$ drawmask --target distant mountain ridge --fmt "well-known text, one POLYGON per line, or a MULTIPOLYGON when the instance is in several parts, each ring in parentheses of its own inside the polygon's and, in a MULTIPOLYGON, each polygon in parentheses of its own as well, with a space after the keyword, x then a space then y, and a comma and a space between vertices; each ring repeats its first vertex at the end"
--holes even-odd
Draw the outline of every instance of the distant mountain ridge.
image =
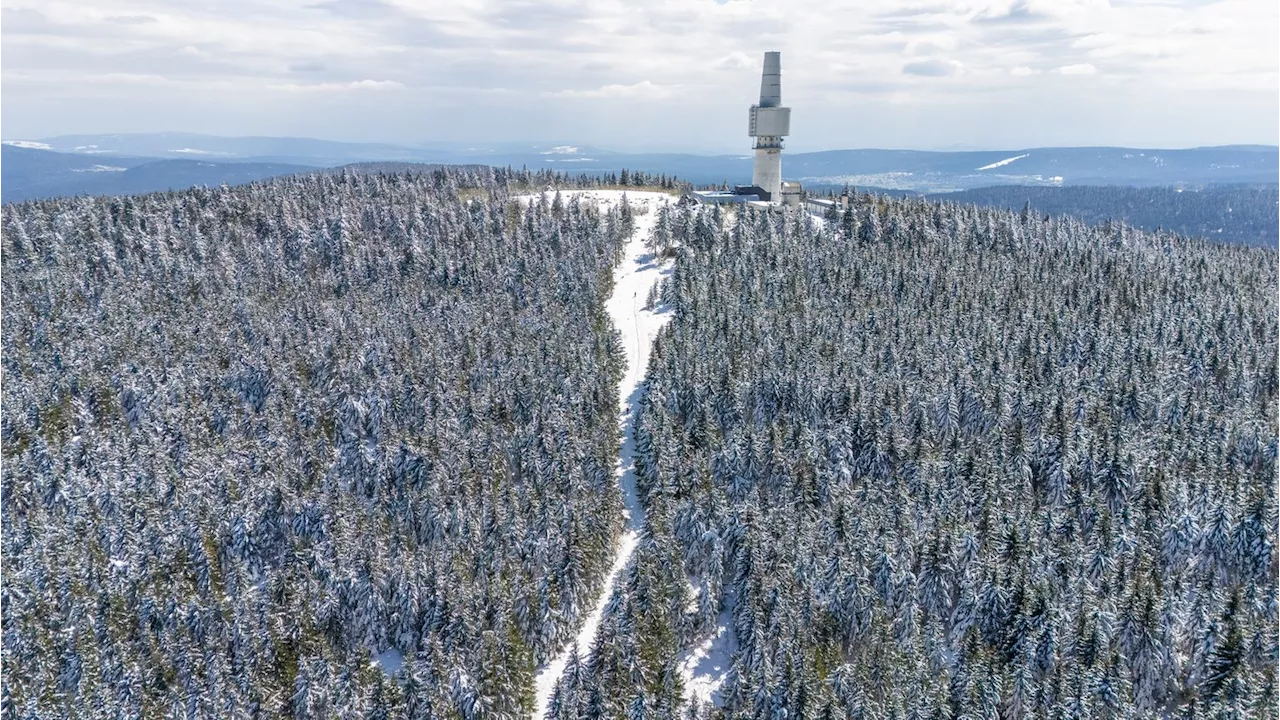
POLYGON ((220 162, 236 161, 279 162, 315 166, 329 166, 364 160, 394 160, 415 161, 421 159, 420 149, 380 143, 356 143, 292 137, 225 137, 186 133, 72 135, 22 141, 28 148, 75 154, 100 155, 105 154, 177 159, 201 159, 220 162))
POLYGON ((317 169, 309 166, 266 162, 211 162, 194 159, 159 159, 152 157, 63 153, 7 144, 0 146, 0 202, 7 203, 64 196, 87 195, 118 195, 184 189, 199 185, 234 185, 272 177, 317 169))
MULTIPOLYGON (((378 143, 357 143, 289 137, 222 137, 183 133, 77 135, 28 140, 3 140, 0 202, 73 195, 126 194, 191 187, 200 184, 237 184, 279 175, 357 164, 499 166, 588 174, 617 173, 624 168, 674 176, 699 185, 744 183, 751 175, 751 155, 700 155, 685 153, 625 153, 570 143, 441 144, 412 146, 378 143)), ((815 188, 847 185, 926 193, 950 192, 993 186, 1063 186, 1198 187, 1217 185, 1277 185, 1280 165, 1280 146, 1232 146, 1163 150, 1101 147, 965 151, 933 151, 878 149, 833 150, 785 154, 783 175, 815 188)))
POLYGON ((998 185, 1124 185, 1133 187, 1255 183, 1277 183, 1280 164, 1280 147, 1239 148, 1141 149, 1103 147, 1074 148, 1036 148, 1002 151, 935 152, 902 150, 851 150, 796 154, 787 159, 788 174, 809 183, 843 183, 934 192, 998 185))

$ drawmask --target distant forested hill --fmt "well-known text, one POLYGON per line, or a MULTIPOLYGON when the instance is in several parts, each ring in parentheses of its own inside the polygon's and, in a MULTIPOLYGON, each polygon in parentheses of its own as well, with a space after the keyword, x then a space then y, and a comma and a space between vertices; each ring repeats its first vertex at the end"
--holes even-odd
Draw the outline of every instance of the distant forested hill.
POLYGON ((5 144, 0 146, 0 202, 9 203, 33 199, 85 195, 121 195, 183 189, 198 185, 242 184, 275 176, 297 173, 313 169, 306 166, 271 162, 214 162, 191 159, 161 159, 97 154, 91 155, 51 152, 5 144))
POLYGON ((1196 189, 1138 188, 1110 186, 1046 187, 1007 186, 983 188, 931 196, 946 201, 1019 209, 1026 203, 1039 213, 1072 215, 1094 225, 1109 220, 1122 220, 1136 227, 1150 230, 1163 229, 1186 235, 1219 241, 1270 247, 1280 246, 1280 185, 1264 186, 1210 186, 1196 189))
POLYGON ((557 199, 522 208, 507 188, 541 187, 564 178, 486 170, 482 172, 342 173, 118 199, 82 198, 21 203, 3 208, 3 611, 3 717, 508 717, 527 717, 532 707, 532 670, 573 630, 608 565, 623 506, 613 473, 618 447, 616 392, 624 358, 603 305, 630 223, 628 214, 557 199))
POLYGON ((655 342, 636 433, 638 481, 647 516, 646 535, 596 640, 592 661, 573 668, 559 688, 557 717, 873 718, 1270 717, 1277 713, 1277 253, 1073 220, 908 199, 860 196, 852 209, 821 224, 800 214, 742 210, 728 223, 718 209, 686 209, 667 221, 679 256, 661 297, 676 316, 655 342), (712 678, 684 653, 709 646, 729 671, 712 678), (680 710, 701 691, 722 709, 680 710))

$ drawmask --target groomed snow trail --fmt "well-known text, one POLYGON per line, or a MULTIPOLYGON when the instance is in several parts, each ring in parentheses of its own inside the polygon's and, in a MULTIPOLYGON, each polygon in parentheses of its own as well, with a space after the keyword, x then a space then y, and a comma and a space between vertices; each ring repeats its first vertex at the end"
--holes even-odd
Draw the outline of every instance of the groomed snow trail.
MULTIPOLYGON (((633 556, 644 515, 637 493, 633 459, 634 446, 633 427, 635 405, 640 397, 640 386, 646 371, 652 342, 670 316, 660 310, 648 311, 643 309, 649 289, 669 271, 669 263, 658 263, 643 246, 655 222, 657 208, 672 199, 671 195, 649 192, 627 192, 627 198, 635 214, 635 233, 628 242, 623 260, 614 272, 614 288, 606 307, 614 326, 620 331, 627 356, 627 368, 619 389, 620 405, 619 428, 623 438, 616 472, 624 495, 625 529, 617 544, 613 561, 594 605, 571 642, 567 642, 551 660, 536 671, 534 720, 543 720, 555 688, 575 647, 582 658, 589 652, 607 604, 623 569, 633 556)), ((620 202, 623 192, 600 190, 561 190, 562 200, 579 194, 585 200, 596 200, 603 210, 620 202)))

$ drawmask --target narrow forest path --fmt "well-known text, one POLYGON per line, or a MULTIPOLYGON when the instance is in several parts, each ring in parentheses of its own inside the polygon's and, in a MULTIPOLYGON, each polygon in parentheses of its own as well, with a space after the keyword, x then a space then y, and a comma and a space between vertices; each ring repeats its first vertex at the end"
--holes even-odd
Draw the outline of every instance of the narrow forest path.
MULTIPOLYGON (((651 257, 644 245, 654 226, 658 206, 672 200, 672 195, 652 192, 627 192, 627 199, 635 214, 635 232, 626 246, 624 258, 614 272, 614 288, 606 306, 614 326, 621 332, 627 357, 627 368, 619 389, 620 406, 619 427, 623 439, 615 472, 624 495, 625 529, 617 543, 612 564, 593 606, 571 641, 567 642, 551 660, 536 671, 534 720, 544 719, 554 690, 575 647, 581 657, 589 652, 608 601, 624 569, 633 555, 644 520, 644 511, 637 493, 633 459, 635 410, 640 397, 653 340, 671 316, 667 312, 643 310, 648 292, 659 279, 670 272, 670 262, 662 263, 651 257)), ((603 209, 621 202, 621 191, 585 190, 561 190, 562 199, 576 194, 597 201, 603 209)))

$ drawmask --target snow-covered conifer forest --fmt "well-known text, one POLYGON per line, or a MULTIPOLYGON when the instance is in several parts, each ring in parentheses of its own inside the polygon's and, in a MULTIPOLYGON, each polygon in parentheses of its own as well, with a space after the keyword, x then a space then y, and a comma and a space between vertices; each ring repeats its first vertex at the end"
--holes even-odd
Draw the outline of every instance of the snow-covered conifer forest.
POLYGON ((1275 253, 999 211, 861 196, 851 210, 816 221, 803 215, 744 211, 730 222, 712 210, 669 224, 689 228, 663 295, 676 315, 655 343, 636 432, 638 481, 648 524, 629 576, 605 620, 592 658, 561 682, 556 717, 967 718, 1271 717, 1276 714, 1277 271, 1275 253))
MULTIPOLYGON (((628 348, 606 309, 638 219, 629 206, 578 198, 565 177, 488 169, 345 173, 126 198, 80 198, 7 205, 3 211, 3 675, 0 720, 56 717, 529 718, 545 672, 552 719, 778 718, 1265 717, 1277 714, 1277 253, 1021 213, 861 195, 843 215, 664 205, 645 218, 648 273, 675 262, 658 289, 618 299, 670 319, 654 343, 632 430, 619 437, 617 417, 628 348), (617 473, 633 441, 637 504, 628 521, 617 473), (596 606, 604 609, 594 641, 554 667, 596 606), (615 584, 604 583, 629 521, 641 529, 615 584), (554 182, 567 190, 517 200, 554 182)), ((632 172, 621 185, 671 184, 632 172)))
POLYGON ((114 199, 80 198, 5 206, 3 229, 3 717, 523 717, 531 711, 533 671, 574 629, 599 586, 622 521, 622 499, 612 475, 618 449, 616 388, 625 360, 603 306, 631 217, 555 195, 525 207, 509 198, 509 187, 541 186, 553 176, 488 171, 319 175, 244 186, 114 199))

